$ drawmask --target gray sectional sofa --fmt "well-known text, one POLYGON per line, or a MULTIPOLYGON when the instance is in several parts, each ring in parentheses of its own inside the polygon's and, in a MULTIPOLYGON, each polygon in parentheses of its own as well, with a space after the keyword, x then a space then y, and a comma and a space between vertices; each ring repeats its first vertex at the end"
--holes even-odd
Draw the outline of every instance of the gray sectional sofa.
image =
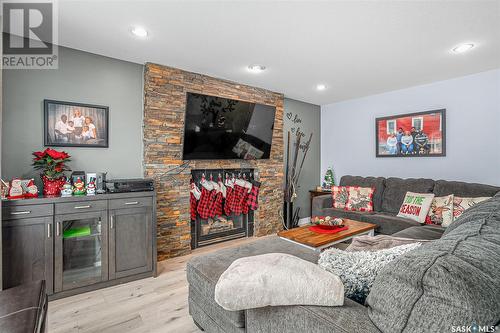
MULTIPOLYGON (((219 277, 233 261, 239 258, 273 252, 292 254, 305 260, 316 263, 319 256, 312 251, 276 237, 269 237, 235 248, 226 249, 192 258, 187 265, 187 277, 189 285, 189 311, 196 324, 206 332, 407 332, 451 332, 453 326, 466 326, 476 323, 482 326, 500 324, 500 278, 500 192, 500 188, 486 185, 426 180, 411 180, 351 177, 345 176, 340 183, 364 186, 376 181, 378 185, 376 197, 375 212, 369 215, 378 219, 381 232, 388 233, 394 229, 396 236, 435 240, 424 244, 418 249, 401 257, 385 267, 376 279, 366 303, 362 305, 346 298, 342 307, 296 306, 267 307, 242 311, 226 311, 214 302, 214 289, 219 277), (392 186, 397 183, 405 190, 418 191, 423 188, 440 195, 454 193, 463 197, 496 196, 469 209, 447 229, 416 225, 410 221, 396 222, 397 228, 391 225, 381 217, 394 218, 394 208, 400 205, 403 199, 402 191, 392 186)), ((320 197, 314 204, 316 209, 325 210, 328 199, 320 197)))
MULTIPOLYGON (((430 225, 422 226, 416 221, 396 216, 400 208, 406 193, 410 191, 420 193, 434 193, 436 197, 452 194, 462 197, 492 197, 500 191, 499 187, 481 184, 452 181, 425 179, 412 179, 348 176, 341 177, 340 186, 350 186, 371 187, 375 188, 373 199, 374 212, 355 212, 332 208, 332 198, 331 194, 315 197, 312 206, 312 216, 333 216, 352 219, 379 225, 375 233, 390 235, 414 226, 425 229, 419 229, 418 233, 426 239, 438 239, 444 231, 442 227, 430 225), (424 237, 428 233, 431 237, 424 237)), ((418 232, 412 228, 411 232, 418 232)))

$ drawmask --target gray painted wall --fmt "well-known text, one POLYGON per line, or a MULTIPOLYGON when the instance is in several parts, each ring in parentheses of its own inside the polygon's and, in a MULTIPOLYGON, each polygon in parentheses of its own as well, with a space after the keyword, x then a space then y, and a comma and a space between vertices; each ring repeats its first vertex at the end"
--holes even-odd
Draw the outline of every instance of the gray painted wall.
POLYGON ((367 176, 425 177, 436 179, 457 180, 500 185, 500 152, 498 148, 500 127, 500 69, 462 77, 332 104, 321 107, 321 125, 322 129, 321 148, 321 164, 322 176, 329 166, 333 166, 338 180, 342 175, 349 174, 367 176), (446 157, 375 158, 375 118, 385 116, 437 109, 447 108, 446 131, 446 157))
POLYGON ((291 137, 293 142, 295 138, 294 133, 298 130, 306 135, 301 139, 304 143, 309 137, 310 133, 314 134, 311 142, 311 146, 307 154, 306 160, 299 181, 299 188, 297 192, 298 196, 294 203, 294 207, 301 207, 299 218, 310 217, 310 198, 309 191, 319 185, 320 173, 320 137, 320 106, 290 99, 285 99, 284 104, 284 128, 285 150, 286 157, 287 132, 293 130, 291 137))
POLYGON ((32 152, 43 149, 43 99, 49 99, 109 106, 109 148, 55 148, 65 150, 73 157, 70 166, 73 170, 96 171, 108 171, 110 177, 143 177, 142 164, 143 66, 141 65, 61 47, 59 51, 59 70, 3 70, 3 119, 2 142, 2 177, 8 179, 15 177, 24 177, 33 176, 34 172, 31 166, 32 152))

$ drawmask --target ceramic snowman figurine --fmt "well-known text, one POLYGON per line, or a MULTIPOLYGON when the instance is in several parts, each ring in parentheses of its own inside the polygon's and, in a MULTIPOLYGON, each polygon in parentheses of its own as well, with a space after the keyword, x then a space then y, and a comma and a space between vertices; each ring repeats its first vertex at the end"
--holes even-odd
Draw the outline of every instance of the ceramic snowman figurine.
POLYGON ((61 196, 64 197, 68 197, 72 196, 73 193, 73 189, 69 179, 67 179, 65 183, 62 187, 61 192, 61 196))
POLYGON ((86 191, 87 191, 87 195, 95 195, 96 193, 95 181, 92 179, 87 186, 86 191))
POLYGON ((74 181, 73 188, 73 194, 76 195, 85 195, 86 192, 85 185, 81 178, 79 176, 75 182, 74 181))

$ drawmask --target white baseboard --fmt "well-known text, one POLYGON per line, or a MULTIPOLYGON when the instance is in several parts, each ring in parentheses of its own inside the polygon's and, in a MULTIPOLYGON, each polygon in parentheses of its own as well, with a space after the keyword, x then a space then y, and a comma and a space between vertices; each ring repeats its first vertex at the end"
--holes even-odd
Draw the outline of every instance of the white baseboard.
POLYGON ((307 217, 299 219, 298 224, 300 226, 301 226, 305 225, 310 224, 310 217, 307 217))

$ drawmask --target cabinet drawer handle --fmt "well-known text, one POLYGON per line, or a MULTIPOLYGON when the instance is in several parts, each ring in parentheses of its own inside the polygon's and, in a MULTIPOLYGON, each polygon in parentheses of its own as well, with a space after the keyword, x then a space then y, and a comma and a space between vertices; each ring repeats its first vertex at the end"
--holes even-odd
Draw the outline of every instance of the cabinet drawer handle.
POLYGON ((75 206, 74 209, 86 209, 91 208, 91 205, 86 205, 82 206, 75 206))
POLYGON ((14 215, 22 215, 29 214, 32 212, 30 211, 21 211, 17 212, 12 212, 9 214, 14 215))
POLYGON ((137 201, 132 201, 134 202, 129 202, 123 203, 126 205, 136 205, 140 203, 137 201))

